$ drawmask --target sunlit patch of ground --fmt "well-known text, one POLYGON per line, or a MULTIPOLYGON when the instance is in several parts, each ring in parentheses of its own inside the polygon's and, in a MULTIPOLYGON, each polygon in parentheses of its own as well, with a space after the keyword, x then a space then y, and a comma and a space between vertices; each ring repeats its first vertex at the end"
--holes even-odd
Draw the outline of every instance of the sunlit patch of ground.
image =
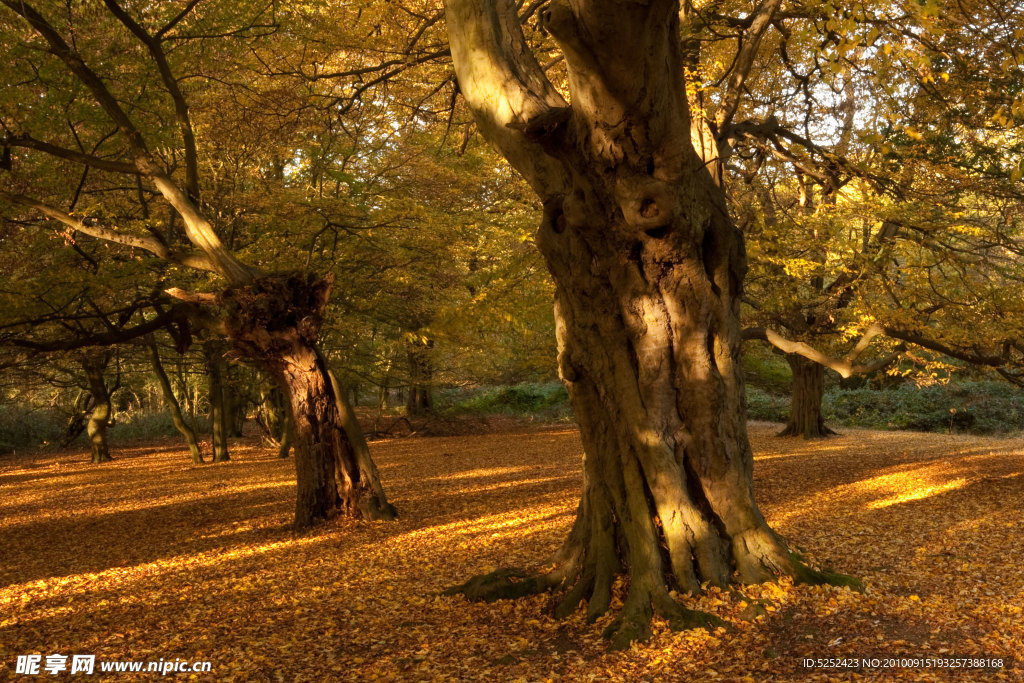
POLYGON ((606 653, 598 625, 586 624, 581 614, 561 622, 548 617, 549 597, 481 605, 437 595, 443 588, 499 566, 538 567, 569 531, 580 485, 581 446, 574 430, 382 441, 371 446, 387 490, 403 517, 393 524, 338 521, 304 535, 290 531, 294 491, 292 464, 248 443, 235 447, 230 464, 195 466, 174 442, 148 448, 115 450, 116 462, 93 467, 82 452, 0 459, 0 679, 12 678, 17 654, 95 654, 101 660, 210 660, 214 671, 205 680, 494 680, 752 680, 1019 680, 1024 674, 1020 661, 998 673, 914 668, 808 671, 800 658, 985 656, 1011 658, 1024 651, 1024 542, 1016 528, 1024 516, 1024 441, 852 430, 823 442, 807 442, 770 436, 777 427, 753 426, 757 494, 769 522, 816 563, 864 578, 867 592, 779 584, 710 592, 684 601, 728 620, 731 630, 673 633, 657 622, 653 639, 624 653, 606 653))

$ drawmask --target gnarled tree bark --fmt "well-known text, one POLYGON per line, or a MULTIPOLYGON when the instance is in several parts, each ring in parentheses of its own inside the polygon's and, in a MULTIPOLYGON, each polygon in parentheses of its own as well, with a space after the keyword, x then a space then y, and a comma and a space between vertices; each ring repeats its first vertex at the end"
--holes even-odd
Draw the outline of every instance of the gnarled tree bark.
POLYGON ((395 510, 386 500, 355 415, 335 386, 314 340, 326 300, 326 283, 288 275, 267 276, 236 258, 221 240, 215 226, 199 205, 198 151, 186 99, 167 58, 161 33, 151 33, 129 8, 114 0, 103 0, 109 11, 145 46, 173 104, 185 158, 185 188, 179 186, 170 167, 150 151, 146 138, 115 94, 63 31, 26 0, 0 0, 0 4, 24 19, 49 51, 80 83, 114 125, 126 146, 126 159, 106 159, 38 141, 22 140, 24 146, 109 172, 130 174, 144 180, 162 196, 182 222, 189 249, 171 248, 168 236, 151 224, 146 226, 152 234, 143 237, 81 219, 29 196, 0 190, 0 198, 47 215, 75 232, 147 252, 169 262, 214 273, 226 280, 228 287, 218 295, 188 293, 174 287, 164 291, 169 295, 198 305, 202 326, 228 341, 233 353, 274 372, 287 391, 295 419, 296 464, 300 496, 297 502, 296 525, 302 527, 340 511, 372 518, 393 518, 395 510), (226 312, 209 310, 210 304, 222 304, 226 312))
POLYGON ((759 582, 785 573, 815 583, 836 579, 804 566, 765 521, 755 502, 741 368, 738 310, 746 265, 742 238, 728 216, 723 190, 714 182, 690 142, 690 120, 682 74, 677 2, 551 1, 543 11, 543 21, 565 55, 572 99, 567 104, 549 83, 525 43, 512 2, 445 1, 453 57, 461 89, 481 128, 544 200, 544 217, 536 239, 555 281, 560 375, 567 386, 585 446, 584 487, 576 521, 551 573, 535 576, 505 571, 476 578, 451 590, 478 598, 510 597, 551 588, 566 591, 557 613, 570 613, 585 599, 592 618, 608 610, 614 575, 628 573, 629 589, 621 614, 606 633, 618 648, 647 635, 654 611, 678 626, 704 625, 714 619, 687 609, 670 597, 671 589, 698 592, 702 583, 759 582))
POLYGON ((385 496, 377 470, 351 407, 329 371, 327 362, 315 344, 332 281, 292 274, 261 277, 251 283, 228 288, 218 298, 224 312, 227 337, 234 353, 274 378, 288 398, 298 487, 295 523, 301 529, 339 514, 371 519, 393 519, 397 513, 385 496))

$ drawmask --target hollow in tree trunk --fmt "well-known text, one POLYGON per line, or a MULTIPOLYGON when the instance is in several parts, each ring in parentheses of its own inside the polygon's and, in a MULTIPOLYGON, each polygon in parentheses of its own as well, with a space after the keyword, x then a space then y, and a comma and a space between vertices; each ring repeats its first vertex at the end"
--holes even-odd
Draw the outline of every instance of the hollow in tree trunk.
POLYGON ((91 463, 98 464, 112 460, 107 439, 107 430, 112 412, 111 398, 104 377, 104 373, 110 360, 110 353, 103 351, 89 352, 83 356, 81 363, 85 372, 93 402, 93 406, 87 421, 86 430, 89 439, 91 452, 91 463))
POLYGON ((592 619, 609 609, 615 575, 628 575, 628 591, 620 614, 606 632, 617 648, 646 635, 654 612, 678 627, 706 625, 715 619, 688 609, 670 597, 671 590, 698 592, 702 583, 759 582, 784 574, 812 582, 851 580, 810 570, 767 524, 755 501, 740 357, 739 307, 746 264, 741 233, 731 224, 724 197, 692 147, 680 56, 678 2, 550 2, 543 10, 545 25, 564 53, 573 101, 566 105, 527 50, 511 1, 448 0, 445 4, 452 52, 461 88, 484 134, 496 143, 542 197, 545 213, 536 239, 555 281, 559 373, 567 387, 584 443, 584 486, 576 520, 549 573, 535 575, 504 569, 449 589, 479 599, 514 597, 544 590, 562 591, 557 614, 571 614, 583 600, 592 619))
POLYGON ((209 418, 211 423, 213 458, 213 462, 229 462, 227 412, 225 402, 224 375, 224 355, 226 347, 224 343, 218 340, 208 340, 203 343, 203 351, 206 363, 208 386, 209 418))
POLYGON ((792 371, 791 410, 786 426, 778 436, 801 436, 806 439, 821 438, 837 434, 826 425, 822 413, 822 406, 824 391, 824 376, 825 368, 820 364, 796 354, 787 354, 786 358, 792 371))
POLYGON ((234 353, 273 377, 287 397, 291 414, 294 457, 298 487, 295 518, 295 527, 304 528, 339 514, 368 519, 394 519, 396 510, 387 500, 375 466, 353 410, 331 374, 315 342, 332 282, 294 274, 269 276, 227 290, 219 297, 225 311, 228 337, 234 353))

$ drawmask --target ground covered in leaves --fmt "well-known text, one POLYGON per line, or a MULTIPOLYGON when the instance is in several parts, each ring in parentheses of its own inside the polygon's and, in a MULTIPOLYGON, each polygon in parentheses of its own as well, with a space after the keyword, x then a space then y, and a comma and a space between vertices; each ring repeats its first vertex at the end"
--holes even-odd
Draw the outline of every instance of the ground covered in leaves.
POLYGON ((1024 516, 1024 440, 847 430, 842 436, 818 443, 776 438, 773 425, 752 426, 758 497, 770 523, 817 564, 859 576, 867 591, 773 584, 682 598, 728 622, 728 628, 675 633, 656 621, 652 640, 612 654, 600 637, 603 624, 586 624, 582 612, 562 622, 548 616, 549 596, 481 605, 438 595, 444 588, 501 565, 536 568, 567 534, 580 486, 582 446, 573 429, 476 436, 390 439, 371 444, 389 495, 402 517, 394 523, 337 522, 303 535, 290 530, 294 489, 292 464, 253 444, 239 444, 230 463, 194 467, 175 441, 115 452, 116 462, 93 467, 83 451, 0 459, 0 679, 13 678, 18 654, 95 654, 98 660, 209 660, 214 670, 200 679, 251 681, 398 680, 578 681, 961 680, 1020 680, 1024 674, 1024 576, 1021 571, 1024 541, 1017 529, 1024 516), (1001 671, 861 667, 845 671, 804 668, 802 658, 932 658, 952 656, 1007 658, 1001 671))

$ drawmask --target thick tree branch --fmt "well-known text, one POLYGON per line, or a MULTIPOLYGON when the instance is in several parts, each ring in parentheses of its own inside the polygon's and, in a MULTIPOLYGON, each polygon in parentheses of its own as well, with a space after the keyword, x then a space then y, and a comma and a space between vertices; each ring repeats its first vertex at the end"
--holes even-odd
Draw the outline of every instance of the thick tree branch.
POLYGON ((108 228, 88 224, 56 208, 29 197, 0 190, 0 199, 36 210, 49 218, 56 220, 75 231, 98 239, 146 251, 171 263, 219 274, 219 270, 206 254, 199 252, 183 252, 171 249, 163 242, 155 237, 130 235, 108 228))
POLYGON ((107 7, 122 24, 146 46, 157 67, 163 82, 174 104, 176 118, 182 137, 184 149, 186 178, 185 188, 190 200, 195 204, 199 204, 199 187, 198 156, 195 137, 191 122, 187 103, 173 74, 159 39, 151 35, 139 24, 114 0, 104 0, 107 7))
POLYGON ((884 330, 886 335, 942 354, 946 356, 973 364, 997 368, 1005 367, 1013 362, 1009 351, 1014 346, 1012 342, 1003 343, 1000 352, 994 353, 981 351, 976 348, 968 349, 961 349, 915 332, 887 326, 884 330))
POLYGON ((105 347, 128 342, 174 324, 186 324, 197 315, 196 308, 188 304, 179 304, 159 314, 154 318, 130 328, 114 329, 99 334, 85 335, 59 340, 41 341, 19 338, 12 338, 5 340, 5 344, 41 352, 67 351, 91 347, 105 347))
POLYGON ((891 354, 873 363, 865 365, 856 365, 855 361, 863 352, 874 337, 882 333, 882 328, 873 325, 865 334, 851 353, 842 359, 833 358, 803 342, 797 342, 787 339, 770 328, 748 328, 743 331, 743 339, 765 341, 785 353, 799 355, 834 371, 845 379, 859 374, 869 374, 882 369, 896 361, 903 352, 902 346, 891 354))
POLYGON ((752 67, 764 35, 781 4, 781 0, 764 0, 751 15, 749 27, 740 40, 739 47, 728 82, 728 87, 715 118, 718 130, 722 131, 732 120, 740 104, 744 83, 752 67))
POLYGON ((6 148, 11 147, 18 147, 37 150, 56 157, 68 160, 101 170, 138 176, 140 172, 134 164, 106 159, 82 152, 61 147, 39 140, 27 135, 21 135, 16 137, 8 137, 0 139, 0 143, 6 148))
POLYGON ((512 165, 521 173, 542 198, 560 194, 566 185, 565 172, 561 165, 544 151, 542 145, 527 138, 524 129, 532 119, 566 107, 566 103, 547 78, 525 41, 514 4, 508 0, 445 0, 445 7, 451 50, 460 89, 484 136, 499 148, 512 165))

